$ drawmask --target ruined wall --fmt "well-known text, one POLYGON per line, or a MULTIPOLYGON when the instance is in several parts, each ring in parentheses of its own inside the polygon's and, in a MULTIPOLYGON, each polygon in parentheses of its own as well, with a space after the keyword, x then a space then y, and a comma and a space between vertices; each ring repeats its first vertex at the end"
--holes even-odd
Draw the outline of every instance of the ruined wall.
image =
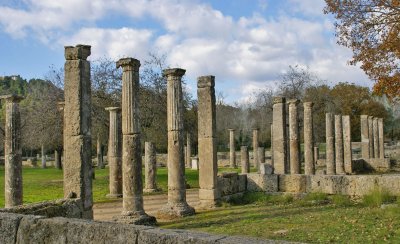
POLYGON ((221 200, 225 201, 229 201, 232 197, 236 197, 241 196, 245 193, 246 189, 246 174, 241 174, 230 172, 228 173, 222 173, 217 176, 218 188, 219 186, 220 192, 221 200))
POLYGON ((400 196, 400 175, 320 175, 272 175, 248 174, 247 185, 247 191, 252 192, 258 191, 269 192, 280 192, 301 193, 320 192, 330 194, 338 194, 354 196, 361 196, 369 193, 374 187, 383 188, 389 191, 390 194, 400 196))
POLYGON ((271 241, 252 238, 221 235, 214 235, 198 232, 182 230, 170 230, 151 227, 108 222, 101 222, 79 219, 71 219, 59 217, 53 218, 48 218, 41 216, 26 215, 9 213, 0 213, 0 243, 100 243, 201 243, 205 244, 210 243, 271 243, 271 241))

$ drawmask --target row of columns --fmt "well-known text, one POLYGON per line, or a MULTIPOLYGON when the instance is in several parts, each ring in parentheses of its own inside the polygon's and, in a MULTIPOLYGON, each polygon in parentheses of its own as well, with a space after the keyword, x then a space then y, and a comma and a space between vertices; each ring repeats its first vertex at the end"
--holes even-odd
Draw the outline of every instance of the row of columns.
POLYGON ((384 154, 384 138, 383 123, 383 119, 367 115, 360 115, 361 137, 361 151, 363 159, 375 158, 379 158, 383 159, 385 155, 384 154))

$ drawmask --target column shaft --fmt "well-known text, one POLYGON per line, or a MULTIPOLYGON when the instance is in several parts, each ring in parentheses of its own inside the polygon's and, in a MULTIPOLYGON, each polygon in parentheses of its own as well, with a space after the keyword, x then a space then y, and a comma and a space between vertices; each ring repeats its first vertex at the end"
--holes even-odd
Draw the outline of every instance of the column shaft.
POLYGON ((374 158, 374 142, 373 125, 373 116, 368 116, 368 129, 369 145, 369 158, 374 158))
POLYGON ((343 133, 342 120, 342 116, 340 115, 335 115, 335 155, 336 163, 335 161, 336 167, 336 173, 339 174, 345 174, 344 165, 344 159, 343 140, 343 133))
POLYGON ((147 192, 154 192, 158 191, 156 181, 156 174, 157 170, 156 159, 156 152, 154 144, 151 142, 145 142, 145 187, 144 191, 147 192))
POLYGON ((259 173, 259 161, 258 154, 259 138, 259 130, 258 128, 254 128, 253 131, 252 143, 253 149, 253 164, 254 166, 257 170, 259 173))
POLYGON ((306 175, 310 175, 315 174, 315 168, 314 161, 313 148, 314 144, 313 137, 313 124, 312 111, 313 103, 311 102, 305 102, 304 104, 303 102, 304 110, 304 156, 305 166, 304 170, 306 175))
POLYGON ((351 129, 350 116, 346 115, 347 116, 342 116, 343 136, 344 164, 345 172, 350 174, 353 173, 352 166, 352 157, 351 138, 351 129))
POLYGON ((327 175, 335 175, 336 173, 335 158, 335 134, 334 129, 335 131, 334 119, 334 115, 331 113, 326 113, 326 171, 327 175))
POLYGON ((275 97, 273 107, 273 129, 272 133, 273 141, 273 157, 274 163, 273 162, 274 169, 275 174, 284 174, 288 173, 287 160, 287 153, 286 122, 286 117, 285 98, 281 97, 275 97))
POLYGON ((113 198, 118 197, 122 197, 122 174, 121 145, 121 127, 119 117, 120 108, 116 107, 110 107, 105 109, 109 111, 109 130, 108 153, 109 177, 109 187, 110 193, 106 196, 113 198))
POLYGON ((236 159, 235 148, 235 144, 234 129, 229 129, 229 133, 230 139, 229 143, 230 147, 230 167, 233 168, 237 168, 236 159))
POLYGON ((367 159, 371 156, 370 155, 369 149, 370 151, 369 142, 369 136, 368 115, 361 115, 360 118, 361 136, 361 151, 362 157, 363 159, 367 159))
POLYGON ((249 173, 250 173, 249 157, 248 148, 247 146, 241 146, 241 170, 242 174, 249 173))
POLYGON ((379 137, 378 118, 373 117, 373 142, 374 154, 374 158, 379 158, 379 137))
POLYGON ((379 158, 383 159, 385 157, 384 150, 384 133, 383 122, 383 118, 379 118, 378 121, 378 126, 379 142, 379 158))
POLYGON ((299 129, 298 108, 299 100, 295 99, 288 101, 289 107, 289 143, 290 151, 289 149, 290 155, 290 173, 293 174, 300 174, 300 148, 299 133, 299 129))
POLYGON ((187 133, 187 141, 186 145, 187 149, 186 154, 186 166, 187 168, 191 168, 191 157, 192 153, 191 144, 191 137, 190 133, 187 133))

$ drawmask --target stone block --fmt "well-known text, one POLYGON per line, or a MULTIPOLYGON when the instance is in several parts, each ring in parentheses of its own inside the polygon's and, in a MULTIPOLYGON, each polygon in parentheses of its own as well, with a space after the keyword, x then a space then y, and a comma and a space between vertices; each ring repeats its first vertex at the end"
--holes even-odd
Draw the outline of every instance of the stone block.
POLYGON ((274 169, 272 165, 271 164, 263 163, 261 164, 260 165, 260 174, 268 175, 272 175, 274 173, 274 169))
POLYGON ((247 174, 247 191, 250 192, 260 192, 258 191, 265 192, 277 192, 278 190, 278 175, 266 175, 254 173, 251 173, 247 174))
POLYGON ((91 46, 89 45, 77 45, 76 47, 70 46, 66 46, 65 49, 65 59, 68 60, 77 60, 79 59, 86 60, 89 55, 90 57, 91 51, 91 46))
POLYGON ((15 243, 17 233, 19 224, 21 220, 24 216, 19 214, 4 213, 0 213, 0 243, 15 243))
POLYGON ((305 193, 306 192, 307 186, 307 180, 308 176, 299 174, 295 174, 291 175, 279 175, 279 191, 282 192, 305 193))

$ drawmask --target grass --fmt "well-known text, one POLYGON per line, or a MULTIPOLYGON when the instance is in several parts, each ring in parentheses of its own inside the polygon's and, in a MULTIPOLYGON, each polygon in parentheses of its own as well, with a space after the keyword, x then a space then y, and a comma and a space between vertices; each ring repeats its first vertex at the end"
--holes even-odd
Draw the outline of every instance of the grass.
POLYGON ((376 187, 370 191, 367 195, 363 196, 363 204, 364 202, 365 206, 372 207, 380 207, 382 204, 393 203, 396 201, 396 197, 391 195, 390 194, 387 189, 382 188, 378 188, 376 187))
POLYGON ((241 201, 243 205, 237 205, 239 201, 234 204, 226 205, 222 208, 211 211, 205 211, 198 213, 194 216, 176 220, 172 222, 159 223, 162 228, 169 228, 188 229, 213 233, 217 234, 251 236, 260 238, 317 243, 380 243, 385 241, 391 243, 400 243, 400 207, 395 207, 388 209, 366 207, 362 204, 353 203, 345 196, 329 196, 321 193, 311 194, 302 199, 296 200, 285 195, 265 195, 261 193, 247 193, 241 201), (304 206, 304 202, 309 202, 308 206, 304 206))

